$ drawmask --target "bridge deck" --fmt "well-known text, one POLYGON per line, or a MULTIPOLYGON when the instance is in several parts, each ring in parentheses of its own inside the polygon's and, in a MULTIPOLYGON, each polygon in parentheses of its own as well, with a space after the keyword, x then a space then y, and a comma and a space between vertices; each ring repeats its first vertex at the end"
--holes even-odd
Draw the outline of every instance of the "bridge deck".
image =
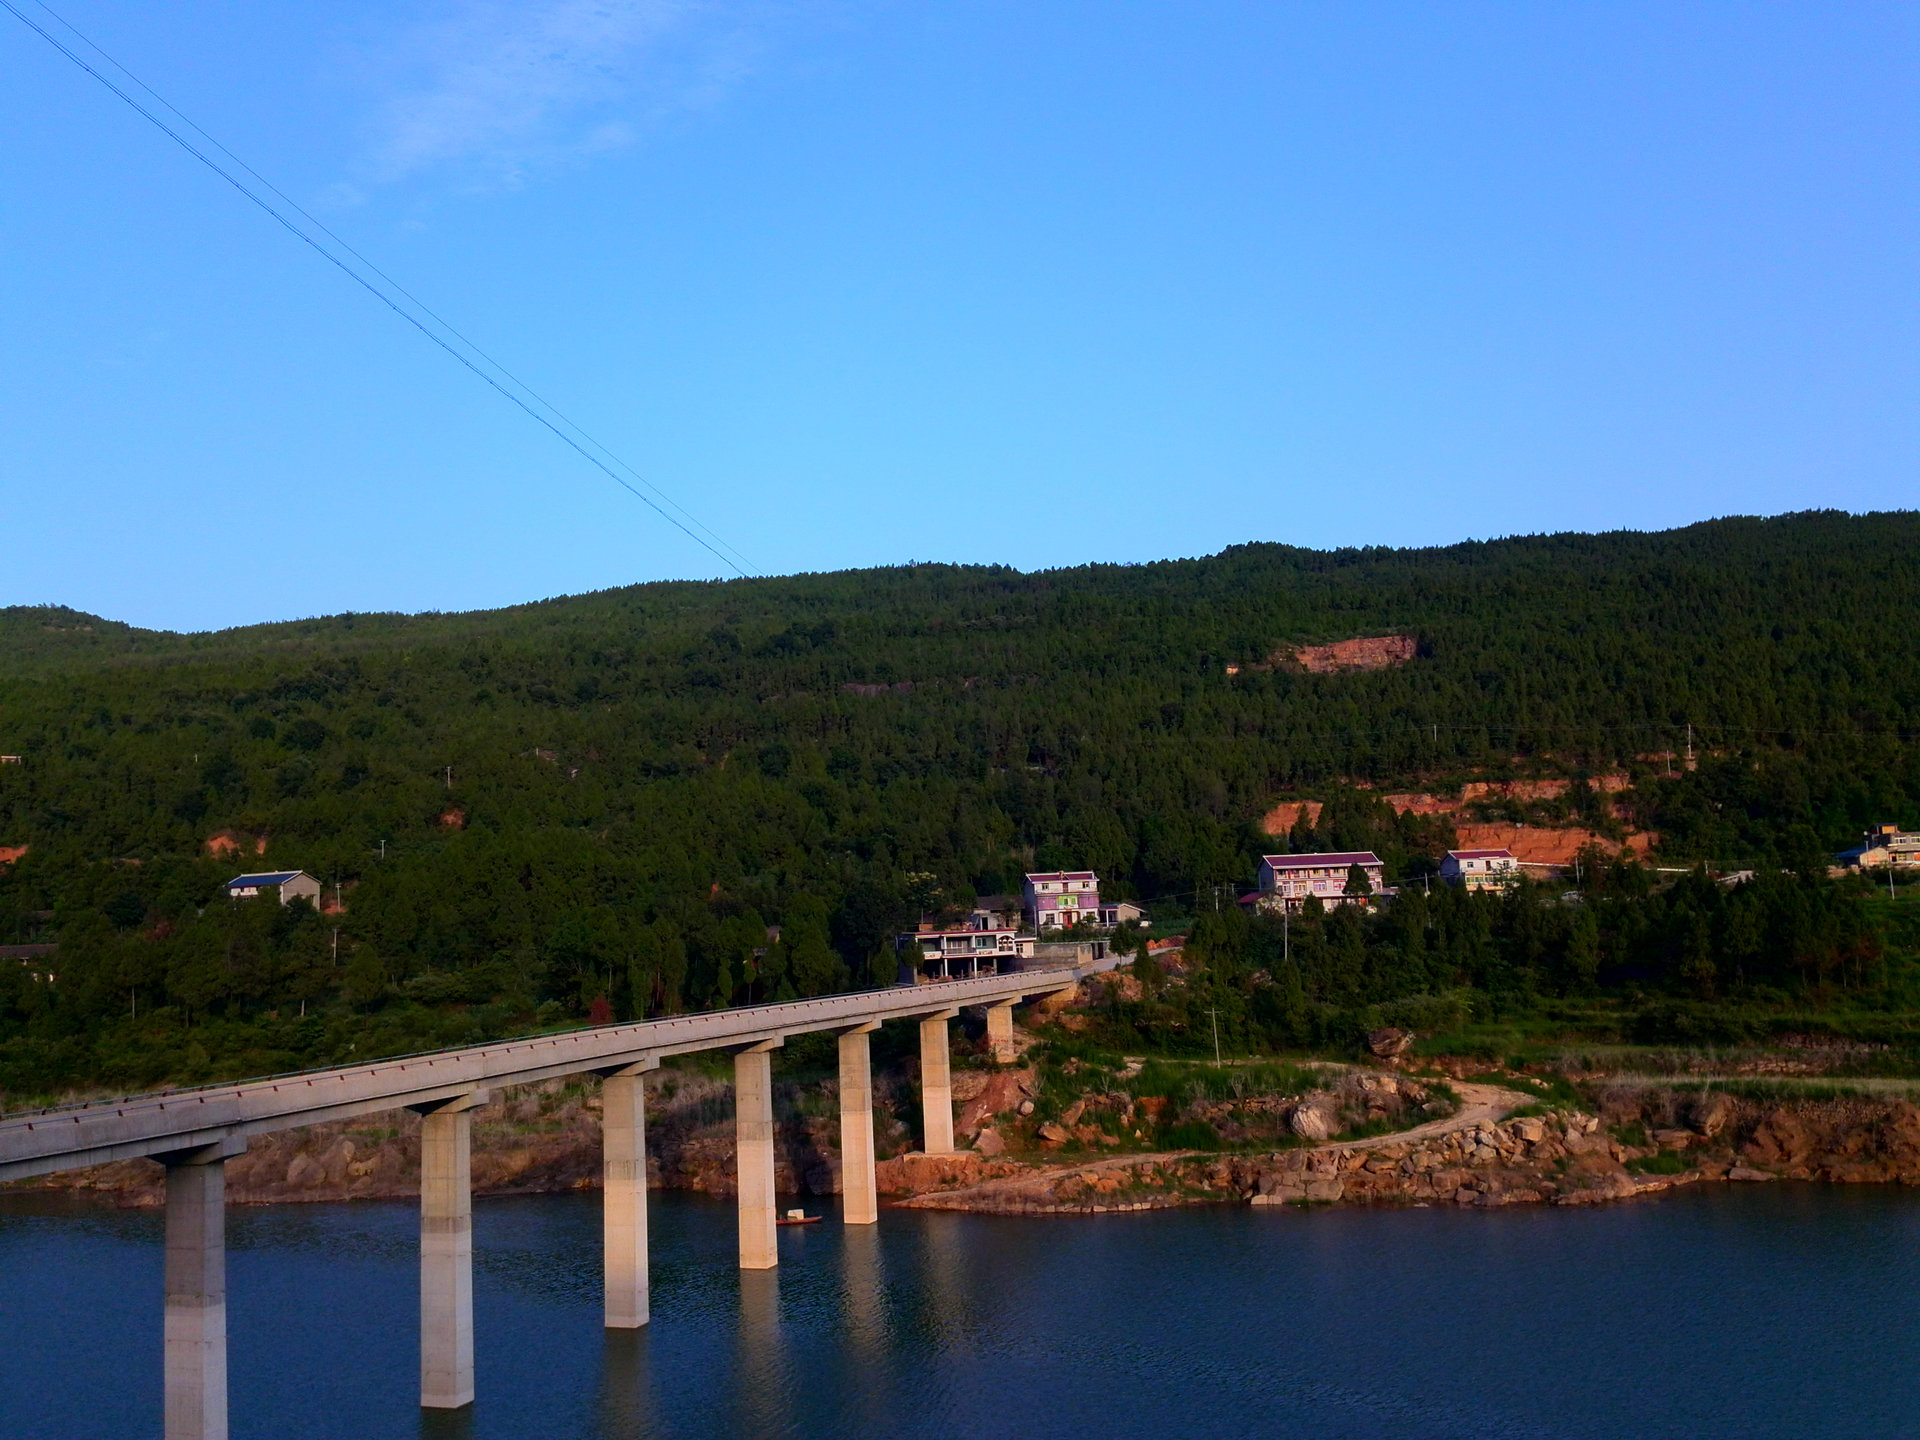
POLYGON ((1064 989, 1107 964, 1027 971, 592 1028, 221 1086, 156 1093, 0 1117, 0 1181, 201 1146, 228 1139, 443 1100, 481 1089, 613 1068, 643 1060, 924 1015, 955 1007, 1004 1003, 1064 989))

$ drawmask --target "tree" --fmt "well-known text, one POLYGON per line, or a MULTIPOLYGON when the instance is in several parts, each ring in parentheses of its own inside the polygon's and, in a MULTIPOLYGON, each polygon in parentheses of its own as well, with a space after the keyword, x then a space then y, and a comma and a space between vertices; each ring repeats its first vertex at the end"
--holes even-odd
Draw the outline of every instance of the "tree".
POLYGON ((786 967, 788 979, 799 996, 810 997, 825 994, 844 988, 848 981, 847 968, 830 943, 830 920, 826 905, 815 896, 803 894, 794 897, 787 908, 781 940, 787 952, 786 967))

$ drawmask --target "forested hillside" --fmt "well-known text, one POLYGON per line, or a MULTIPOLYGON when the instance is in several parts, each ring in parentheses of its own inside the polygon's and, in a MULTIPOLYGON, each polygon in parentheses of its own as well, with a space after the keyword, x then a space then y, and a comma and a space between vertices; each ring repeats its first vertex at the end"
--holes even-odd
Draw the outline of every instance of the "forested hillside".
MULTIPOLYGON (((919 910, 1010 887, 1031 866, 1084 865, 1173 914, 1217 884, 1251 884, 1264 808, 1287 794, 1331 798, 1311 845, 1373 844, 1400 878, 1424 873, 1447 838, 1444 823, 1394 817, 1362 788, 1628 769, 1636 820, 1663 835, 1662 863, 1814 870, 1872 820, 1920 820, 1920 516, 1819 514, 1708 523, 1665 534, 1565 535, 1410 551, 1239 546, 1211 559, 1039 573, 935 565, 724 583, 648 585, 470 615, 344 616, 187 637, 150 632, 52 607, 0 611, 0 754, 0 890, 0 942, 58 941, 57 964, 0 967, 0 1087, 171 1075, 472 1035, 583 1014, 598 995, 623 1016, 889 979, 888 934, 919 910), (340 914, 227 903, 219 884, 241 868, 306 868, 345 903, 340 914), (1283 661, 1289 647, 1394 633, 1416 639, 1414 658, 1388 669, 1312 675, 1283 661), (1691 772, 1645 758, 1684 746, 1689 728, 1703 763, 1691 772)), ((1593 985, 1638 963, 1622 951, 1566 982, 1593 985)), ((1445 978, 1422 971, 1382 985, 1427 994, 1445 978)))

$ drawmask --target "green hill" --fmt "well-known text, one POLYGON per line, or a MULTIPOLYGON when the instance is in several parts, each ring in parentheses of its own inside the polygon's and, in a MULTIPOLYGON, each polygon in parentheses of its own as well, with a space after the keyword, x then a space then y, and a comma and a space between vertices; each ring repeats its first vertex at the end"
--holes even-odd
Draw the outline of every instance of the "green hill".
MULTIPOLYGON (((28 847, 0 871, 0 942, 59 941, 55 979, 0 979, 0 1047, 23 1059, 4 1086, 138 1071, 93 1049, 110 1015, 276 1036, 268 1014, 330 1016, 327 1039, 259 1039, 258 1063, 322 1054, 404 1010, 421 1041, 578 1014, 599 994, 626 1015, 854 983, 889 970, 885 937, 917 909, 1014 886, 1031 866, 1091 865, 1127 893, 1182 911, 1214 884, 1250 884, 1266 807, 1287 794, 1333 796, 1315 844, 1372 843, 1401 878, 1430 868, 1442 830, 1395 819, 1359 788, 1630 768, 1637 814, 1664 835, 1663 863, 1796 864, 1855 840, 1864 824, 1920 812, 1920 514, 1817 514, 1710 522, 1670 533, 1542 536, 1433 549, 1316 552, 1262 543, 1197 560, 1039 572, 933 565, 728 582, 652 584, 465 615, 343 615, 192 636, 146 631, 51 606, 0 611, 0 753, 0 847, 28 847), (212 904, 227 873, 252 864, 303 868, 342 888, 341 917, 212 904), (1415 639, 1414 658, 1390 668, 1316 675, 1284 661, 1293 646, 1391 634, 1415 639), (1707 761, 1671 782, 1640 758, 1682 745, 1688 728, 1707 761)), ((164 1073, 193 1067, 146 1030, 164 1073)))

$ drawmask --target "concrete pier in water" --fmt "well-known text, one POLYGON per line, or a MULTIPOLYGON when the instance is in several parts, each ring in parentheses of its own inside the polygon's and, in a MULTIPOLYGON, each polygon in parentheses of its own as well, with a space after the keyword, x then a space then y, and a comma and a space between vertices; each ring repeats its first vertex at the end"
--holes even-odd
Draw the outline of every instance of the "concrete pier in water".
POLYGON ((647 1169, 645 1139, 644 1073, 659 1068, 657 1058, 620 1068, 604 1076, 602 1094, 603 1118, 603 1227, 604 1325, 611 1329, 634 1329, 648 1324, 650 1313, 647 1235, 647 1169))
POLYGON ((838 1040, 840 1124, 842 1171, 842 1220, 847 1225, 874 1224, 878 1218, 870 1048, 869 1034, 879 1027, 871 1023, 840 1033, 838 1040))
POLYGON ((226 1141, 157 1156, 166 1167, 164 1285, 164 1440, 226 1440, 228 1433, 224 1216, 225 1206, 225 1161, 245 1151, 245 1141, 226 1141))
POLYGON ((739 1267, 750 1270, 770 1269, 777 1265, 775 1162, 770 1051, 781 1042, 772 1039, 745 1048, 735 1053, 735 1084, 739 1250, 739 1267))
POLYGON ((421 1230, 420 1359, 421 1407, 435 1409, 458 1409, 474 1400, 471 1185, 471 1112, 489 1098, 483 1090, 423 1108, 421 1166, 421 1230))

